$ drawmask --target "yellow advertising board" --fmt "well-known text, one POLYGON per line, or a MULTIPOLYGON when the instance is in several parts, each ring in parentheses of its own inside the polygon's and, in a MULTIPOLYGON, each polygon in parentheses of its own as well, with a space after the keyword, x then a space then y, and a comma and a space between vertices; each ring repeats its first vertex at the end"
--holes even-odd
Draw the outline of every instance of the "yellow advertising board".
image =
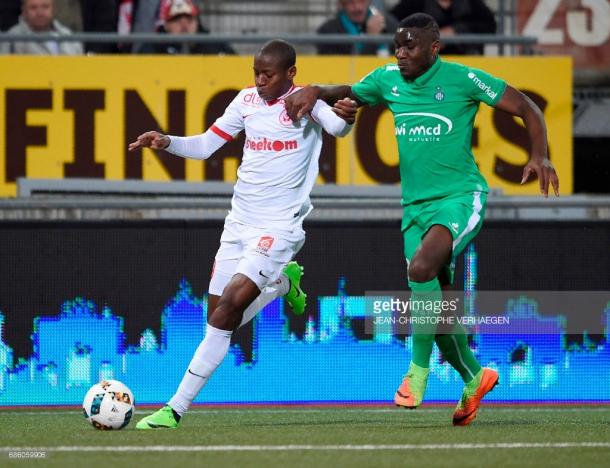
MULTIPOLYGON (((243 144, 243 136, 227 144, 206 162, 187 160, 151 150, 129 153, 126 146, 141 133, 151 129, 178 135, 201 133, 214 122, 239 90, 252 84, 252 59, 248 57, 154 57, 147 56, 46 57, 2 56, 0 63, 0 197, 15 196, 17 178, 92 178, 112 180, 183 181, 234 180, 243 144)), ((563 194, 572 192, 572 97, 571 62, 569 58, 520 57, 516 58, 460 57, 459 61, 501 77, 530 96, 543 110, 548 126, 550 155, 560 175, 563 194)), ((392 117, 383 107, 361 109, 355 128, 348 137, 341 139, 326 137, 321 158, 319 183, 367 185, 398 182, 398 159, 392 117)), ((473 149, 480 168, 492 188, 498 188, 507 194, 538 194, 537 183, 519 184, 521 170, 527 159, 528 138, 521 122, 483 104, 475 122, 473 149)), ((296 84, 317 83, 339 84, 352 83, 386 61, 375 58, 326 57, 299 57, 296 84)))

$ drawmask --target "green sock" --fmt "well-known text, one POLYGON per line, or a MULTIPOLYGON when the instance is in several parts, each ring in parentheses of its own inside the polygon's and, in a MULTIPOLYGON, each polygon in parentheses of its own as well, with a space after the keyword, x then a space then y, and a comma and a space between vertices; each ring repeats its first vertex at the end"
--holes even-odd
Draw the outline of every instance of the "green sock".
POLYGON ((412 341, 413 345, 412 362, 422 368, 429 368, 429 363, 435 339, 436 327, 435 323, 425 322, 425 318, 437 318, 440 314, 434 311, 435 305, 439 305, 442 300, 442 293, 438 279, 434 279, 423 283, 408 281, 412 291, 411 300, 411 309, 413 321, 412 326, 412 341), (418 319, 426 323, 418 323, 417 319, 418 319))
POLYGON ((464 327, 460 324, 456 324, 451 334, 440 334, 435 336, 436 343, 443 357, 453 368, 457 370, 465 383, 471 382, 482 368, 469 346, 464 327))
POLYGON ((479 386, 482 378, 483 372, 482 367, 481 369, 470 381, 466 383, 465 388, 466 392, 470 394, 474 394, 479 386))

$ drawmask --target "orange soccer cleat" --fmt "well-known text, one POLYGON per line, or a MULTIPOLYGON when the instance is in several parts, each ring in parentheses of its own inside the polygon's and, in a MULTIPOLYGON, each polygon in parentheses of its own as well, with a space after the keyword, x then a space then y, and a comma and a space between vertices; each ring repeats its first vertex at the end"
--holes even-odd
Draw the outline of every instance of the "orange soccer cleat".
POLYGON ((411 363, 409 370, 395 394, 394 401, 397 406, 403 407, 409 409, 415 409, 421 404, 426 387, 429 370, 428 368, 423 368, 411 363))
MULTIPOLYGON (((465 426, 470 424, 476 417, 482 398, 494 388, 498 384, 499 378, 498 372, 489 368, 482 368, 480 376, 475 377, 479 382, 474 390, 470 389, 471 384, 467 384, 460 400, 456 407, 453 417, 453 426, 465 426)), ((471 382, 475 385, 477 383, 471 382)))

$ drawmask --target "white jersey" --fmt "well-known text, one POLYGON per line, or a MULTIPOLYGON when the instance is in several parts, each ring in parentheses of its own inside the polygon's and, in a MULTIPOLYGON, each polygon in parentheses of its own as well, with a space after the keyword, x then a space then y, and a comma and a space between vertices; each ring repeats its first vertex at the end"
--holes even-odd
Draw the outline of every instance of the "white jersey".
MULTIPOLYGON (((322 144, 321 125, 331 134, 343 136, 352 128, 342 119, 335 115, 327 104, 319 100, 311 113, 311 118, 306 117, 295 123, 288 117, 284 104, 284 98, 299 88, 293 86, 285 95, 273 101, 265 101, 259 96, 255 87, 245 89, 239 92, 223 114, 202 137, 212 133, 226 141, 230 141, 245 129, 245 139, 242 162, 238 169, 231 210, 227 218, 249 226, 291 230, 300 225, 312 208, 309 197, 318 173, 318 162, 322 144)), ((172 137, 168 151, 187 157, 204 157, 208 155, 195 155, 180 149, 176 137, 172 137)), ((198 152, 209 153, 208 149, 198 152)))

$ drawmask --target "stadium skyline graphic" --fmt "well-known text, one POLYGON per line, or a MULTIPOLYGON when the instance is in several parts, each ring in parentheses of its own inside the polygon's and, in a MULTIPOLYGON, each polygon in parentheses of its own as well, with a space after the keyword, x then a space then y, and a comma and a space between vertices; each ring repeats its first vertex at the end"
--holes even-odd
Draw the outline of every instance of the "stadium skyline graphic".
MULTIPOLYGON (((162 404, 171 397, 204 333, 207 313, 207 298, 195 297, 188 282, 183 278, 176 293, 161 313, 161 337, 149 329, 143 330, 137 346, 127 344, 123 328, 123 319, 107 307, 98 308, 94 302, 79 298, 65 302, 57 316, 35 318, 32 336, 33 352, 29 358, 18 357, 15 364, 12 350, 3 340, 5 317, 0 313, 0 405, 57 405, 80 404, 89 386, 103 379, 117 379, 129 385, 138 403, 162 404)), ((291 333, 283 300, 277 300, 267 306, 255 320, 251 355, 246 359, 239 345, 233 345, 227 358, 195 401, 199 403, 278 403, 389 402, 408 365, 411 339, 394 335, 391 328, 380 326, 364 337, 354 324, 367 317, 367 297, 345 295, 343 289, 346 279, 341 279, 337 296, 318 297, 319 319, 309 318, 302 338, 291 333)), ((501 385, 487 397, 487 401, 566 402, 581 401, 610 402, 610 336, 610 307, 600 313, 606 326, 604 341, 589 349, 566 346, 565 318, 540 314, 535 301, 518 298, 508 303, 506 313, 518 330, 535 331, 527 334, 486 334, 482 328, 474 337, 472 346, 482 364, 499 370, 501 385)), ((426 398, 427 402, 455 402, 461 393, 462 383, 457 373, 441 357, 435 347, 431 365, 431 375, 426 398)), ((474 291, 476 284, 476 251, 469 247, 465 257, 465 289, 474 291)))

